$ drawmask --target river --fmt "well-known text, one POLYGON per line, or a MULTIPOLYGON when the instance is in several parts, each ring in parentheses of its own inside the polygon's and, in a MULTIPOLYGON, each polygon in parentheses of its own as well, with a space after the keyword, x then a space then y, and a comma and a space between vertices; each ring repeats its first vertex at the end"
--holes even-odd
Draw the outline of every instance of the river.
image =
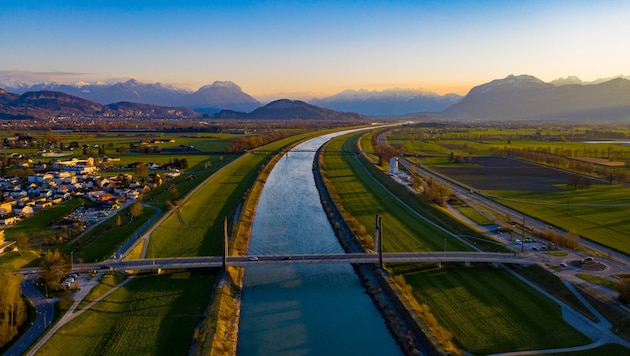
MULTIPOLYGON (((237 350, 240 355, 397 355, 401 352, 389 333, 382 318, 361 285, 351 266, 342 264, 276 264, 247 267, 245 272, 237 350)), ((248 255, 282 255, 297 259, 301 253, 334 253, 343 252, 322 208, 312 173, 314 152, 295 152, 291 151, 276 164, 268 178, 259 201, 254 222, 248 255)), ((314 138, 297 146, 296 150, 314 151, 337 133, 314 138)))

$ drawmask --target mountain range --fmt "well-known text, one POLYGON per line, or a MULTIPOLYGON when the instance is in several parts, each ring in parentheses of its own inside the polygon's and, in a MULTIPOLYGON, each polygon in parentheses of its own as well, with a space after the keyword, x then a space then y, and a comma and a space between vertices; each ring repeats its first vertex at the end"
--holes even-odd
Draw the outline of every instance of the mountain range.
POLYGON ((8 92, 0 88, 0 119, 45 119, 62 116, 79 117, 125 117, 148 118, 179 118, 201 116, 190 109, 182 107, 178 108, 126 102, 121 102, 105 105, 61 92, 44 90, 27 92, 21 95, 8 92))
POLYGON ((511 75, 503 79, 494 80, 488 83, 472 88, 468 94, 460 101, 450 106, 438 115, 445 118, 458 119, 528 120, 578 120, 607 121, 630 120, 630 80, 622 78, 617 78, 597 84, 576 84, 576 80, 570 80, 564 85, 555 85, 551 83, 546 83, 535 77, 528 75, 511 75))
POLYGON ((421 112, 440 112, 455 103, 461 100, 463 96, 456 94, 448 94, 441 96, 434 93, 427 93, 419 90, 397 89, 389 89, 381 91, 357 90, 346 90, 332 96, 320 99, 312 99, 309 103, 319 106, 335 110, 357 112, 367 115, 375 116, 398 115, 421 112))
POLYGON ((90 84, 80 83, 76 85, 44 84, 26 86, 12 81, 12 85, 21 87, 16 95, 3 90, 0 93, 0 112, 3 118, 39 118, 63 115, 90 115, 156 117, 189 117, 200 116, 189 109, 207 113, 214 113, 213 118, 264 119, 281 119, 351 120, 364 119, 363 115, 397 115, 409 113, 430 113, 435 117, 450 119, 535 120, 576 120, 609 121, 630 120, 630 80, 624 77, 585 83, 576 77, 561 78, 548 83, 529 75, 512 75, 473 87, 463 99, 456 94, 440 95, 410 90, 393 89, 384 91, 348 90, 323 99, 313 99, 310 103, 294 100, 279 100, 263 106, 232 82, 218 82, 205 86, 194 92, 159 84, 145 84, 134 80, 113 84, 90 84), (85 99, 86 96, 99 99, 85 99), (49 89, 28 91, 41 88, 49 89))
POLYGON ((28 84, 14 80, 0 83, 0 86, 11 92, 21 94, 31 91, 57 91, 99 103, 104 105, 117 102, 129 102, 176 107, 187 107, 200 112, 212 113, 224 109, 228 109, 244 111, 251 111, 261 106, 260 102, 244 92, 234 83, 227 81, 216 81, 212 84, 204 86, 194 92, 159 83, 142 83, 134 79, 112 84, 90 84, 79 82, 73 85, 53 83, 28 84))

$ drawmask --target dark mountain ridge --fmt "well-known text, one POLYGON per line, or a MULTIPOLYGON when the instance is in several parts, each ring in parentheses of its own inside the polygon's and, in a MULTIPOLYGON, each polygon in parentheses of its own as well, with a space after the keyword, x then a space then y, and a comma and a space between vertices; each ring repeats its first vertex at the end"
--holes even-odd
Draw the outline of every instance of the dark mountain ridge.
POLYGON ((439 115, 443 117, 457 119, 490 119, 513 120, 543 120, 547 119, 582 120, 590 119, 595 120, 623 120, 630 119, 630 80, 618 78, 597 84, 578 84, 556 85, 544 82, 537 78, 528 75, 510 76, 475 87, 459 102, 450 106, 439 115))
POLYGON ((0 119, 44 119, 63 116, 94 117, 118 117, 157 118, 178 118, 199 116, 199 114, 187 108, 178 108, 126 102, 104 105, 85 99, 60 92, 43 90, 44 91, 27 92, 21 95, 13 94, 0 88, 0 119))
POLYGON ((266 120, 316 120, 339 121, 364 121, 369 119, 365 116, 357 113, 347 112, 341 112, 312 105, 298 100, 280 99, 258 108, 249 113, 239 112, 228 110, 223 110, 211 116, 217 119, 243 119, 266 120))

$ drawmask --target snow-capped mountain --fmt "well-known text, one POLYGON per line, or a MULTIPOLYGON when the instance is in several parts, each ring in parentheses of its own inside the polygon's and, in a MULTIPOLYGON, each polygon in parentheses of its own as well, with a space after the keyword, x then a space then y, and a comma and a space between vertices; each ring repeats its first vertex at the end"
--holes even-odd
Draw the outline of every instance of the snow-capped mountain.
POLYGON ((240 87, 231 82, 218 82, 204 86, 195 92, 159 83, 143 83, 133 79, 112 84, 102 83, 96 83, 92 84, 80 81, 73 84, 60 84, 53 82, 32 84, 28 82, 6 79, 0 82, 0 86, 10 92, 21 94, 30 91, 40 91, 44 90, 61 92, 103 104, 115 103, 124 101, 138 103, 176 107, 185 106, 196 110, 214 112, 224 109, 249 111, 261 106, 258 101, 242 91, 240 87))
POLYGON ((460 100, 462 96, 455 94, 449 94, 441 96, 437 94, 418 90, 400 89, 389 89, 381 91, 363 90, 346 90, 332 96, 321 99, 313 99, 309 102, 313 104, 335 110, 344 111, 357 112, 367 115, 401 115, 410 113, 425 112, 438 112, 443 110, 450 105, 460 100))

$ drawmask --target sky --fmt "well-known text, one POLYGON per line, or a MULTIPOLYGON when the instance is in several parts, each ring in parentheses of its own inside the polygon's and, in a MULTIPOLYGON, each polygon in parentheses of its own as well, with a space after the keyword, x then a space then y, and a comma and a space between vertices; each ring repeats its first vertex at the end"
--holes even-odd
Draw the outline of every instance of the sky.
POLYGON ((125 80, 130 78, 149 83, 159 82, 193 90, 217 80, 234 82, 247 93, 258 98, 289 97, 323 97, 348 89, 382 90, 389 88, 411 88, 434 92, 466 94, 472 87, 513 74, 529 74, 547 82, 561 77, 576 76, 585 81, 630 74, 630 1, 513 1, 509 0, 447 1, 278 1, 96 0, 56 1, 0 1, 0 74, 27 77, 39 77, 60 82, 125 80))

